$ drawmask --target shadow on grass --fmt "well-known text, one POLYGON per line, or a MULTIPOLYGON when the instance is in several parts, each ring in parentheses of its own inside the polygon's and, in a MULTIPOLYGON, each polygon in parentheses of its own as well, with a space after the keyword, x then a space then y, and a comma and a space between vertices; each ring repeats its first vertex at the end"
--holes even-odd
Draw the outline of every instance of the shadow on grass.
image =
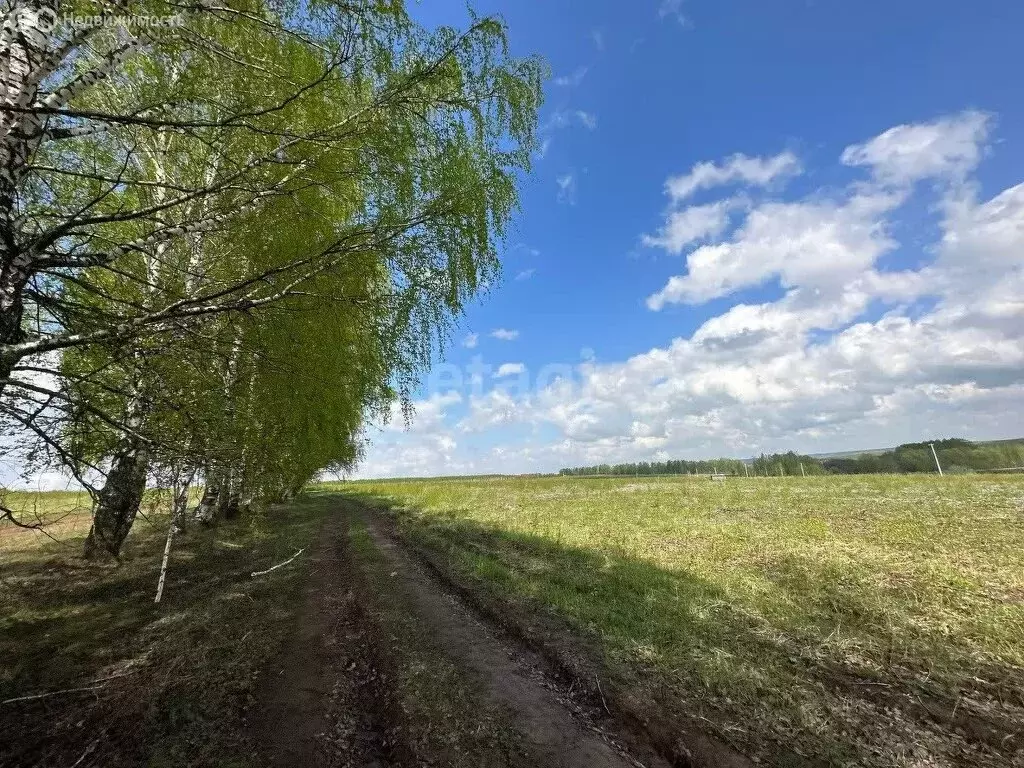
POLYGON ((712 733, 746 752, 774 763, 821 763, 891 764, 915 748, 956 762, 961 759, 964 734, 978 764, 1009 765, 1021 739, 1019 688, 1023 670, 1013 666, 982 665, 946 644, 947 679, 933 675, 937 640, 916 630, 910 617, 887 612, 871 595, 859 574, 794 554, 775 563, 766 578, 778 590, 772 611, 747 610, 719 586, 685 569, 668 569, 612 549, 585 549, 566 546, 554 538, 499 529, 473 520, 471 509, 431 510, 395 505, 391 499, 352 489, 344 496, 393 515, 401 535, 443 557, 445 567, 503 601, 527 623, 533 616, 556 616, 604 652, 603 664, 623 679, 639 679, 656 717, 671 713, 687 721, 704 723, 712 733), (854 645, 837 655, 828 644, 830 633, 845 626, 854 645), (982 695, 971 701, 971 694, 988 694, 994 689, 1006 695, 1004 707, 982 695))
POLYGON ((0 765, 70 765, 80 758, 87 765, 247 765, 240 723, 256 671, 281 640, 305 572, 302 562, 257 580, 250 573, 281 561, 312 539, 326 511, 326 499, 312 498, 262 515, 211 529, 195 528, 175 540, 162 604, 153 604, 164 540, 166 519, 136 525, 119 564, 92 564, 77 557, 78 548, 47 546, 19 554, 17 562, 0 566, 0 656, 4 661, 0 684, 0 700, 61 691, 68 692, 0 705, 0 765))

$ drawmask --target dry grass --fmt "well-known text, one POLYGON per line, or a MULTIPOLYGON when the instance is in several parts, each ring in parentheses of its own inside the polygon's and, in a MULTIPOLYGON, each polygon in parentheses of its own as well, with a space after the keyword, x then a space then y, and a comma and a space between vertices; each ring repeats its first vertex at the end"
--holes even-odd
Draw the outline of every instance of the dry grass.
POLYGON ((492 479, 348 484, 348 491, 402 508, 401 526, 423 544, 447 551, 454 566, 492 590, 556 613, 599 640, 610 664, 653 679, 680 708, 749 753, 776 763, 788 755, 850 765, 1012 765, 1024 758, 1024 478, 987 476, 933 477, 877 476, 732 480, 715 484, 703 479, 492 479))
POLYGON ((17 513, 17 520, 26 525, 44 525, 43 529, 35 530, 19 527, 7 520, 0 520, 0 563, 5 562, 17 552, 31 551, 48 541, 63 541, 87 535, 91 521, 91 499, 85 491, 59 491, 41 492, 19 491, 1 491, 0 502, 17 513))
POLYGON ((53 538, 6 524, 0 535, 0 700, 62 692, 21 702, 0 703, 0 765, 155 766, 248 766, 261 764, 246 740, 243 718, 260 668, 277 649, 293 620, 296 598, 310 561, 303 558, 264 577, 252 578, 250 572, 282 561, 311 541, 327 508, 322 500, 310 499, 213 529, 195 528, 175 540, 163 603, 153 604, 167 522, 156 494, 149 498, 117 564, 86 562, 79 556, 90 518, 75 494, 23 494, 22 509, 54 523, 45 529, 53 538))
MULTIPOLYGON (((0 564, 25 556, 34 557, 39 548, 54 544, 61 548, 69 550, 80 546, 91 525, 91 498, 85 490, 43 492, 2 490, 0 494, 0 503, 15 512, 18 523, 38 528, 22 528, 5 519, 0 521, 0 564)), ((140 530, 165 526, 164 518, 169 510, 170 499, 168 490, 151 489, 146 491, 137 521, 140 530)), ((198 500, 200 489, 193 487, 190 494, 192 504, 198 500)))

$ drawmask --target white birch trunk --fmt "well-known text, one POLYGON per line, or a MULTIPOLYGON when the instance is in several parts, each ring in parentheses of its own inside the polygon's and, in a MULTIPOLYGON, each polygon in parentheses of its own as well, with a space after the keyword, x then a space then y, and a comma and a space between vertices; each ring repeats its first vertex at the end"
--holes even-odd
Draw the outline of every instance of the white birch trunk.
POLYGON ((160 603, 164 588, 168 564, 174 535, 175 535, 177 526, 175 517, 172 513, 165 544, 157 589, 154 601, 156 603, 160 603))

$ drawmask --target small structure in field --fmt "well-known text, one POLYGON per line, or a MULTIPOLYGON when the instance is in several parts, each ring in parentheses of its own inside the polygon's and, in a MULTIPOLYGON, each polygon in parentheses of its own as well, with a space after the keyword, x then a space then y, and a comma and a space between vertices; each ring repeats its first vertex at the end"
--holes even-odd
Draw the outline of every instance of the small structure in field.
POLYGON ((715 481, 724 481, 727 477, 727 475, 723 473, 713 473, 709 475, 710 480, 715 481))

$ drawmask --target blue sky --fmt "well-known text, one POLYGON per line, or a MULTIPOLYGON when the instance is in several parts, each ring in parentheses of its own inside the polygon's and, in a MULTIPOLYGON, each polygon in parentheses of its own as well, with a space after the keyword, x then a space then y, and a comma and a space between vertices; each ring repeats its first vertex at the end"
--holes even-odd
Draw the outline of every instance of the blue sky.
MULTIPOLYGON (((943 433, 982 438, 1024 435, 1022 362, 1024 221, 1024 107, 1017 78, 1024 4, 1008 2, 876 2, 724 0, 651 3, 486 2, 476 11, 504 15, 515 54, 540 53, 552 68, 541 118, 543 149, 523 187, 521 212, 505 248, 505 280, 469 310, 441 368, 422 386, 413 423, 373 428, 362 476, 551 470, 600 461, 753 454, 762 450, 826 451, 881 446, 943 433)), ((412 9, 426 24, 466 24, 462 2, 423 2, 412 9)))

